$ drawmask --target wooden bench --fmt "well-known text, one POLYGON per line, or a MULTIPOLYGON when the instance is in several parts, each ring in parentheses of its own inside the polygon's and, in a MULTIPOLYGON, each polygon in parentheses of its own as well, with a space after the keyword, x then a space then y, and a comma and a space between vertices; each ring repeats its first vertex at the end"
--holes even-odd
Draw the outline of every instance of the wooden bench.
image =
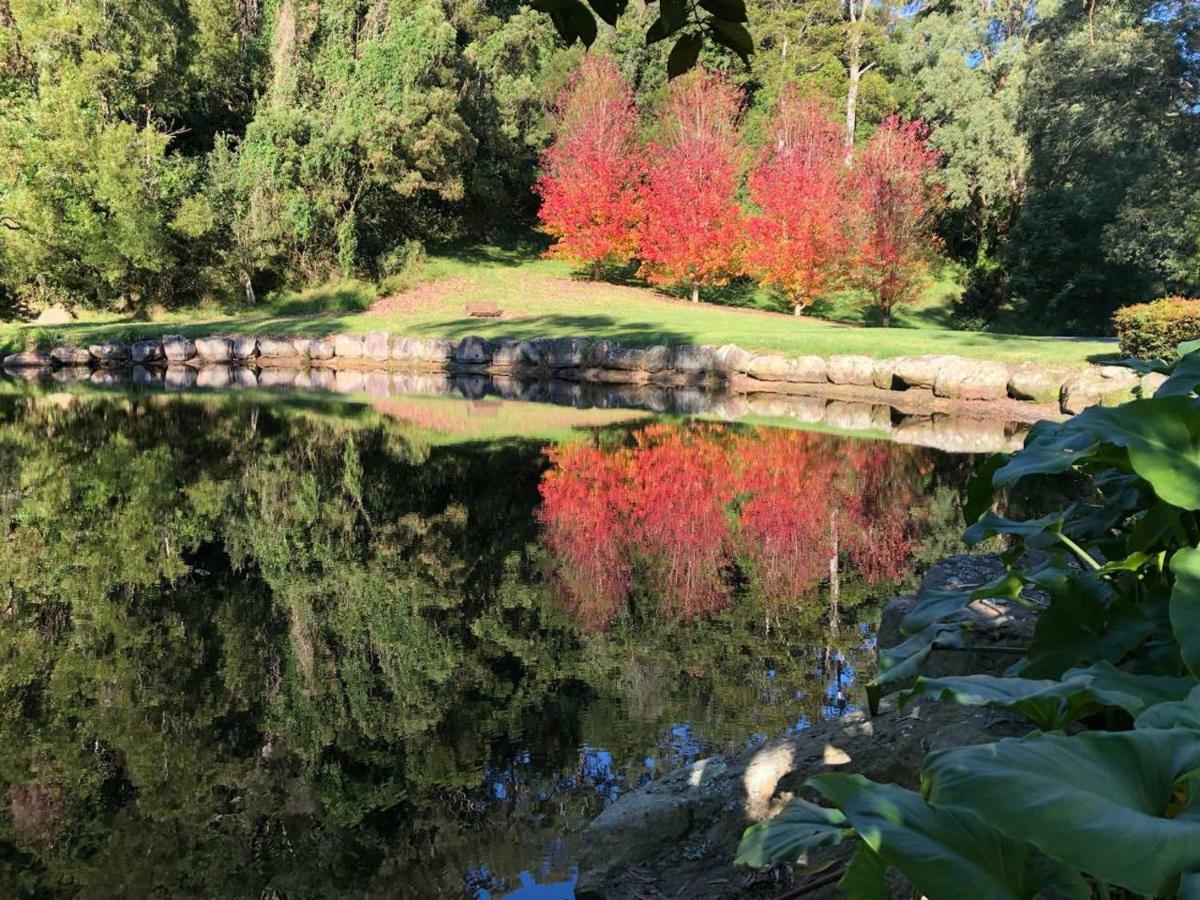
POLYGON ((497 318, 501 316, 502 312, 496 303, 491 301, 474 301, 465 304, 465 311, 468 316, 478 318, 497 318))

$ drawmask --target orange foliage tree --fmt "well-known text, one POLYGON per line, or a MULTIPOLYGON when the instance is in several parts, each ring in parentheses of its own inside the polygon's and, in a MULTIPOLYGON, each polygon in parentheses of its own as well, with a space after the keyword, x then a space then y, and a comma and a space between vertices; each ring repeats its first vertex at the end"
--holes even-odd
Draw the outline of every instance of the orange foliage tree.
POLYGON ((857 155, 851 175, 855 201, 853 221, 855 249, 851 280, 867 294, 869 303, 879 312, 883 326, 889 326, 895 307, 914 299, 924 286, 929 262, 937 245, 933 230, 933 212, 936 193, 930 179, 938 164, 938 154, 925 143, 926 126, 919 122, 903 122, 893 115, 885 120, 857 155))
POLYGON ((634 255, 642 156, 638 144, 638 118, 630 88, 611 59, 590 53, 577 68, 553 109, 557 135, 543 155, 536 190, 542 201, 538 216, 545 231, 556 239, 548 255, 583 263, 594 271, 604 264, 628 261, 634 255))
POLYGON ((829 117, 816 96, 801 97, 791 92, 781 100, 770 129, 769 137, 748 178, 749 198, 759 211, 746 223, 749 237, 745 258, 746 270, 762 283, 780 291, 788 298, 797 314, 833 288, 847 268, 849 241, 845 223, 849 211, 842 128, 829 117))
POLYGON ((701 68, 672 82, 659 115, 663 134, 647 147, 647 171, 642 194, 642 215, 637 240, 642 275, 655 285, 690 285, 693 301, 698 301, 701 287, 724 285, 737 273, 744 231, 743 215, 737 197, 740 181, 742 152, 738 131, 743 94, 722 76, 701 68))

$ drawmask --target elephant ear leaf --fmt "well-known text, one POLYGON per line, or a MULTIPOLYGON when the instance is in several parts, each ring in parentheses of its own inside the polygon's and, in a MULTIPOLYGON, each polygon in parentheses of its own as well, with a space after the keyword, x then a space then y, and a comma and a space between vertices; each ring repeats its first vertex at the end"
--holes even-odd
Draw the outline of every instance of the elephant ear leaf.
POLYGON ((817 848, 836 845, 852 833, 843 814, 839 810, 822 807, 802 799, 793 799, 776 817, 751 826, 744 832, 735 861, 735 865, 761 867, 781 862, 806 862, 808 853, 817 848))
POLYGON ((1177 787, 1200 766, 1200 733, 1182 729, 1147 729, 1124 732, 1089 732, 1074 736, 1044 734, 933 753, 925 761, 925 786, 929 803, 939 808, 955 809, 978 816, 1010 837, 1027 841, 1066 865, 1139 894, 1154 895, 1169 889, 1182 874, 1200 870, 1200 811, 1192 804, 1176 812, 1177 787))
POLYGON ((887 864, 867 843, 860 843, 856 850, 844 875, 837 886, 846 896, 861 900, 892 900, 892 894, 886 882, 887 864))
POLYGON ((929 679, 919 678, 915 686, 902 700, 902 705, 915 695, 952 700, 961 704, 1014 709, 1031 719, 1041 730, 1057 730, 1100 707, 1114 707, 1123 709, 1135 716, 1155 704, 1183 699, 1195 685, 1196 680, 1186 677, 1140 675, 1126 672, 1106 662, 1086 668, 1067 671, 1061 681, 975 675, 929 679))
POLYGON ((1136 718, 1135 727, 1141 729, 1149 728, 1156 729, 1187 728, 1200 731, 1200 686, 1196 686, 1183 700, 1159 703, 1149 707, 1136 718))
POLYGON ((879 702, 884 694, 909 682, 918 675, 934 649, 960 649, 966 646, 966 623, 949 624, 932 624, 918 634, 914 634, 898 645, 878 651, 877 660, 878 675, 867 685, 868 704, 872 715, 878 711, 879 702))
POLYGON ((1058 729, 1088 713, 1096 705, 1095 697, 1085 682, 1077 682, 998 677, 989 675, 972 675, 956 677, 934 678, 918 678, 914 688, 901 698, 902 705, 916 695, 941 700, 951 700, 963 705, 1007 708, 1016 710, 1029 718, 1041 730, 1058 729))
POLYGON ((1169 604, 1169 612, 1172 630, 1179 645, 1182 659, 1192 673, 1200 678, 1200 548, 1187 548, 1176 551, 1171 560, 1171 569, 1176 577, 1169 604))
POLYGON ((1048 889, 1063 900, 1087 900, 1091 891, 1078 873, 1055 862, 1028 844, 1008 837, 970 813, 930 806, 917 793, 889 784, 877 784, 857 775, 829 773, 813 776, 807 783, 842 810, 851 826, 882 863, 902 871, 919 894, 934 898, 959 898, 975 900, 1015 900, 1031 898, 1048 889))

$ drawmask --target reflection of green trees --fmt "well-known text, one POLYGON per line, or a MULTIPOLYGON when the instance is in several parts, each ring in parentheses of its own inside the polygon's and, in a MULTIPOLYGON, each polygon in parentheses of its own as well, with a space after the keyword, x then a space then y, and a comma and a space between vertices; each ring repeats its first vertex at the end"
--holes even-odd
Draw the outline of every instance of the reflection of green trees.
MULTIPOLYGON (((0 883, 15 897, 82 892, 94 897, 160 894, 386 896, 456 894, 468 865, 486 862, 509 873, 530 861, 521 850, 597 813, 603 802, 596 771, 578 749, 585 743, 611 751, 615 767, 635 778, 646 754, 669 764, 662 723, 691 721, 710 747, 723 748, 818 715, 825 678, 817 670, 820 622, 786 618, 767 634, 753 598, 694 628, 639 620, 605 635, 586 635, 548 598, 533 512, 544 460, 536 443, 431 448, 405 440, 385 424, 329 421, 235 402, 228 405, 151 398, 66 404, 0 400, 0 741, 0 787, 10 814, 0 819, 0 883)), ((846 627, 837 646, 849 652, 858 638, 846 627)))

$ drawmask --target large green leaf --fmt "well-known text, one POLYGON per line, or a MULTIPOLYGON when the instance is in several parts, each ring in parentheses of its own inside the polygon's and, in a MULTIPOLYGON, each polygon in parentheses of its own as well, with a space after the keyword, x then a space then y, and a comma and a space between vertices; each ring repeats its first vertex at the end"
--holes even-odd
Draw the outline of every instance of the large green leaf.
POLYGON ((1157 729, 1186 728, 1200 731, 1200 686, 1192 690, 1185 699, 1172 702, 1159 703, 1150 707, 1140 714, 1135 721, 1135 727, 1140 729, 1149 728, 1157 729))
POLYGON ((746 26, 736 21, 730 21, 720 18, 710 18, 707 23, 710 33, 715 41, 733 51, 749 66, 750 57, 754 54, 754 43, 752 35, 746 26))
POLYGON ((1172 630, 1179 645, 1182 659, 1193 674, 1200 678, 1200 548, 1188 548, 1177 551, 1172 558, 1170 566, 1176 580, 1172 590, 1169 609, 1172 630))
POLYGON ((813 776, 807 783, 840 808, 857 833, 882 861, 902 871, 919 893, 933 900, 1010 900, 1032 898, 1051 888, 1059 898, 1089 898, 1091 892, 1077 873, 1057 864, 1028 844, 1007 837, 970 813, 928 805, 919 794, 894 785, 873 783, 858 775, 829 773, 813 776))
MULTIPOLYGON (((977 544, 992 537, 1003 535, 1020 537, 1027 543, 1035 542, 1044 536, 1051 535, 1060 530, 1063 520, 1063 513, 1053 513, 1040 519, 1023 521, 1010 519, 988 511, 964 532, 964 540, 969 544, 977 544)), ((1054 543, 1049 536, 1043 541, 1048 545, 1054 543)))
POLYGON ((1107 882, 1151 896, 1165 889, 1182 873, 1200 870, 1200 816, 1191 806, 1169 819, 1176 784, 1200 768, 1200 733, 1182 729, 1147 729, 1116 733, 1091 732, 1069 737, 1058 733, 1003 740, 995 744, 961 748, 930 754, 925 763, 926 796, 931 804, 973 813, 1010 836, 1031 842, 1051 856, 1107 882))
POLYGON ((1154 704, 1183 699, 1195 685, 1195 679, 1129 673, 1106 662, 1066 672, 1061 680, 1041 680, 983 675, 918 679, 914 688, 901 698, 902 705, 915 696, 924 696, 971 705, 1014 709, 1030 718, 1041 730, 1056 730, 1102 707, 1118 707, 1135 716, 1154 704))
POLYGON ((860 843, 856 850, 844 875, 837 885, 840 890, 855 900, 892 900, 892 895, 886 882, 887 864, 867 843, 860 843))
POLYGON ((1158 396, 1153 399, 1130 402, 1114 408, 1092 407, 1067 422, 1033 429, 1024 449, 1018 452, 995 476, 996 486, 1008 486, 1029 475, 1062 473, 1086 458, 1101 456, 1103 446, 1126 449, 1131 468, 1150 484, 1159 497, 1176 506, 1189 510, 1200 509, 1200 401, 1185 396, 1158 396))
POLYGON ((793 863, 806 861, 807 853, 814 849, 838 844, 851 833, 845 817, 840 811, 816 805, 801 798, 793 799, 776 817, 746 828, 740 843, 735 865, 761 867, 781 862, 793 863))
POLYGON ((938 621, 962 609, 974 600, 991 599, 1013 600, 1018 597, 1024 585, 1023 581, 1013 573, 1009 572, 986 585, 961 589, 926 589, 919 594, 912 608, 904 617, 901 623, 901 631, 909 634, 918 633, 938 621))
POLYGON ((695 66, 703 45, 703 38, 697 33, 683 34, 676 42, 668 57, 668 77, 673 79, 685 73, 695 66))
MULTIPOLYGON (((1194 352, 1194 348, 1186 355, 1181 357, 1173 368, 1172 374, 1159 388, 1155 394, 1155 398, 1178 397, 1186 397, 1192 395, 1200 384, 1200 353, 1194 352)), ((1184 351, 1185 345, 1181 345, 1179 350, 1184 351)))
POLYGON ((1059 573, 1038 582, 1050 595, 1050 604, 1038 617, 1033 638, 1019 672, 1026 678, 1058 678, 1068 669, 1101 661, 1120 662, 1130 651, 1155 631, 1155 624, 1139 606, 1116 596, 1111 586, 1100 575, 1093 573, 1072 575, 1059 573))
POLYGON ((907 682, 918 675, 926 660, 934 649, 960 649, 966 646, 966 624, 946 625, 941 623, 932 625, 892 648, 880 650, 877 656, 877 675, 867 686, 868 703, 872 714, 877 713, 879 701, 887 688, 894 688, 907 682))

